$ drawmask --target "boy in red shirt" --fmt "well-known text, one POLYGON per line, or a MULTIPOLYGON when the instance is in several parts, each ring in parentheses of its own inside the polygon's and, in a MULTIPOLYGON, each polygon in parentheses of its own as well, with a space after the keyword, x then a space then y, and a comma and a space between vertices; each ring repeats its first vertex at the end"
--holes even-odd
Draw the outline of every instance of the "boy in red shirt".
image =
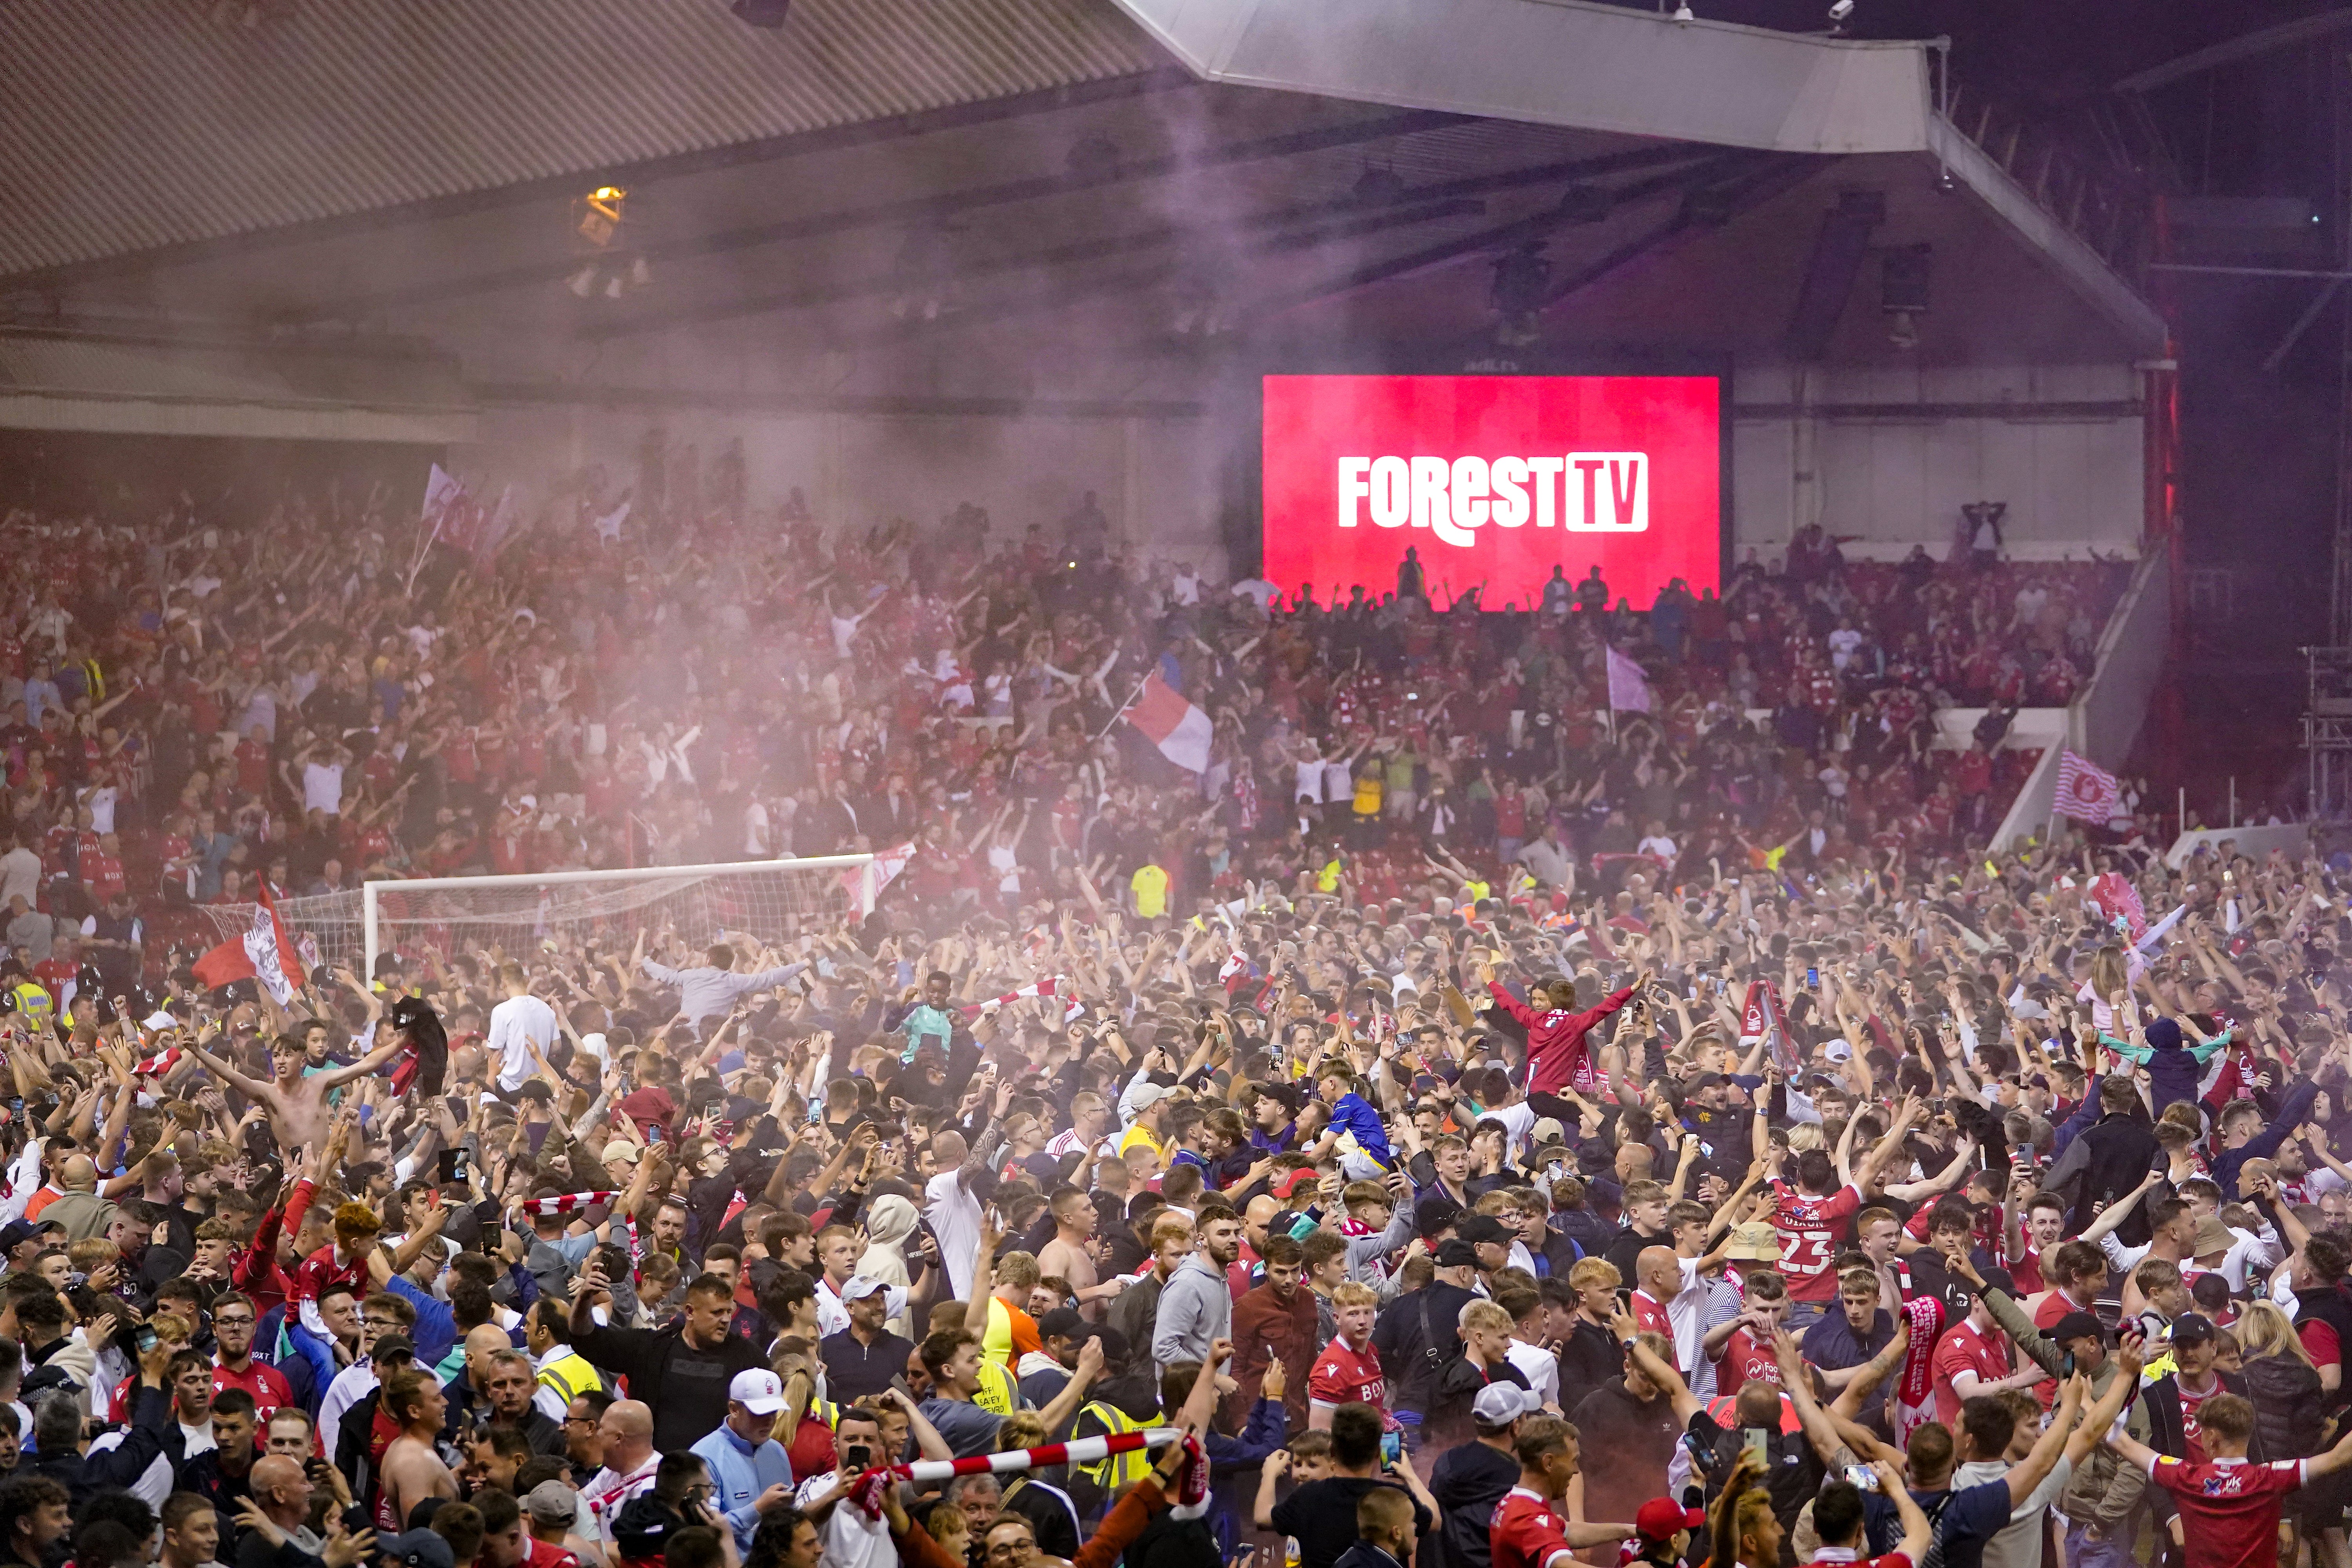
POLYGON ((1378 1352, 1370 1341, 1379 1308, 1378 1293, 1369 1285, 1349 1280, 1331 1291, 1336 1332, 1310 1368, 1308 1382, 1310 1430, 1328 1430, 1334 1412, 1343 1404, 1362 1403, 1386 1410, 1384 1377, 1378 1352))
POLYGON ((2204 1446, 2210 1458, 2202 1463, 2163 1456, 2125 1435, 2110 1433, 2105 1440, 2126 1462, 2147 1468, 2154 1484, 2170 1492, 2182 1521, 2186 1560, 2199 1568, 2273 1568, 2277 1562, 2278 1529, 2284 1495, 2352 1463, 2352 1434, 2321 1454, 2307 1458, 2252 1465, 2245 1458, 2253 1429, 2253 1407, 2242 1396, 2222 1393, 2205 1401, 2200 1414, 2204 1446))

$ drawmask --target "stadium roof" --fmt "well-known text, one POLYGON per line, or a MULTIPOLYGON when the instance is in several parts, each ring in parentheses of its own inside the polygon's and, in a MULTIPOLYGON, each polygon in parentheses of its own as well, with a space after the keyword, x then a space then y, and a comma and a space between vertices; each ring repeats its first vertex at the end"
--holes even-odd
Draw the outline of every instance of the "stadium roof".
POLYGON ((1166 63, 1132 26, 1096 0, 827 0, 798 6, 787 29, 751 29, 704 0, 278 0, 243 26, 243 0, 213 12, 196 0, 16 0, 0 10, 0 188, 9 220, 0 227, 0 272, 12 273, 553 179, 739 150, 856 125, 1133 75, 1166 63))
MULTIPOLYGON (((0 10, 0 121, 17 154, 0 168, 0 324, 158 341, 347 350, 354 363, 432 361, 440 367, 386 401, 404 419, 424 383, 468 405, 570 400, 731 406, 900 399, 1133 407, 1213 398, 1221 367, 1291 344, 1384 344, 1470 361, 1494 343, 1496 259, 1539 247, 1543 335, 1563 352, 1656 352, 1885 364, 2107 362, 2160 351, 2162 325, 2101 255, 2130 225, 2061 164, 1990 153, 1929 107, 1922 51, 1697 25, 1573 0, 1361 0, 1454 23, 1461 47, 1434 71, 1429 34, 1317 26, 1324 0, 796 0, 782 30, 747 28, 718 0, 221 0, 222 23, 195 0, 17 0, 0 10), (1912 348, 1891 342, 1877 292, 1880 260, 1917 245, 1933 247, 1933 300, 1912 348), (604 183, 626 189, 625 217, 606 251, 581 238, 582 198, 604 183), (1529 24, 1558 33, 1546 72, 1505 68, 1538 47, 1529 24), (1845 222, 1857 194, 1880 216, 1845 222)), ((110 355, 122 395, 139 391, 130 357, 110 355)), ((316 385, 316 364, 274 380, 316 385)))

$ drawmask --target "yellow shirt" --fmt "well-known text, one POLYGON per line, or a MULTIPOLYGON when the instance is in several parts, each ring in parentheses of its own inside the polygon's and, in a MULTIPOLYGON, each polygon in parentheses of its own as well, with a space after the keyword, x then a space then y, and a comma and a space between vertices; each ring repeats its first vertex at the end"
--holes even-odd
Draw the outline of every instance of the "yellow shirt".
POLYGON ((1146 1126, 1139 1122, 1129 1127, 1118 1141, 1117 1152, 1123 1158, 1130 1149, 1139 1145, 1149 1147, 1155 1155, 1164 1156, 1163 1145, 1146 1126))
POLYGON ((1146 864, 1132 876, 1131 882, 1138 917, 1147 919, 1159 917, 1166 912, 1169 879, 1167 871, 1153 864, 1146 864))
POLYGON ((1353 813, 1360 816, 1376 816, 1381 813, 1383 786, 1382 782, 1377 774, 1369 773, 1356 781, 1353 800, 1353 813))
POLYGON ((1318 877, 1318 890, 1326 893, 1336 891, 1341 873, 1341 866, 1339 859, 1334 858, 1322 868, 1318 877))

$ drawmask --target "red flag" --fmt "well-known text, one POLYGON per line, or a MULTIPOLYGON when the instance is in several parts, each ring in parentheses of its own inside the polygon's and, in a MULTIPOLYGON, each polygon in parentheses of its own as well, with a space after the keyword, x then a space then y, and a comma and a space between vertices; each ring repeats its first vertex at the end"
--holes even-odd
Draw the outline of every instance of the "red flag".
POLYGON ((243 934, 220 943, 193 964, 193 973, 206 987, 216 988, 239 979, 253 978, 281 1006, 288 1005, 308 979, 298 951, 287 935, 267 888, 259 884, 252 923, 243 934))
POLYGON ((2125 921, 2136 943, 2147 934, 2147 926, 2143 901, 2137 889, 2118 872, 2108 871, 2096 878, 2090 886, 2090 896, 2111 920, 2120 919, 2125 921))

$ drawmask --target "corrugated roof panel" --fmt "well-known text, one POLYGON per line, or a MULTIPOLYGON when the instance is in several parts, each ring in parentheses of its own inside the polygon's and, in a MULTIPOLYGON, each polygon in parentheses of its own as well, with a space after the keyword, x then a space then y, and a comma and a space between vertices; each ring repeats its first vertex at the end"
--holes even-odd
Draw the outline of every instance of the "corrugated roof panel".
POLYGON ((1139 29, 1102 0, 796 0, 782 30, 747 27, 718 0, 283 0, 284 12, 255 28, 217 25, 192 0, 16 0, 0 9, 0 273, 16 272, 445 196, 1150 70, 1167 62, 1139 29))
POLYGON ((256 346, 215 346, 8 331, 0 333, 0 392, 120 398, 325 404, 355 403, 384 406, 462 406, 467 401, 451 364, 445 361, 338 353, 315 350, 278 351, 256 346))

